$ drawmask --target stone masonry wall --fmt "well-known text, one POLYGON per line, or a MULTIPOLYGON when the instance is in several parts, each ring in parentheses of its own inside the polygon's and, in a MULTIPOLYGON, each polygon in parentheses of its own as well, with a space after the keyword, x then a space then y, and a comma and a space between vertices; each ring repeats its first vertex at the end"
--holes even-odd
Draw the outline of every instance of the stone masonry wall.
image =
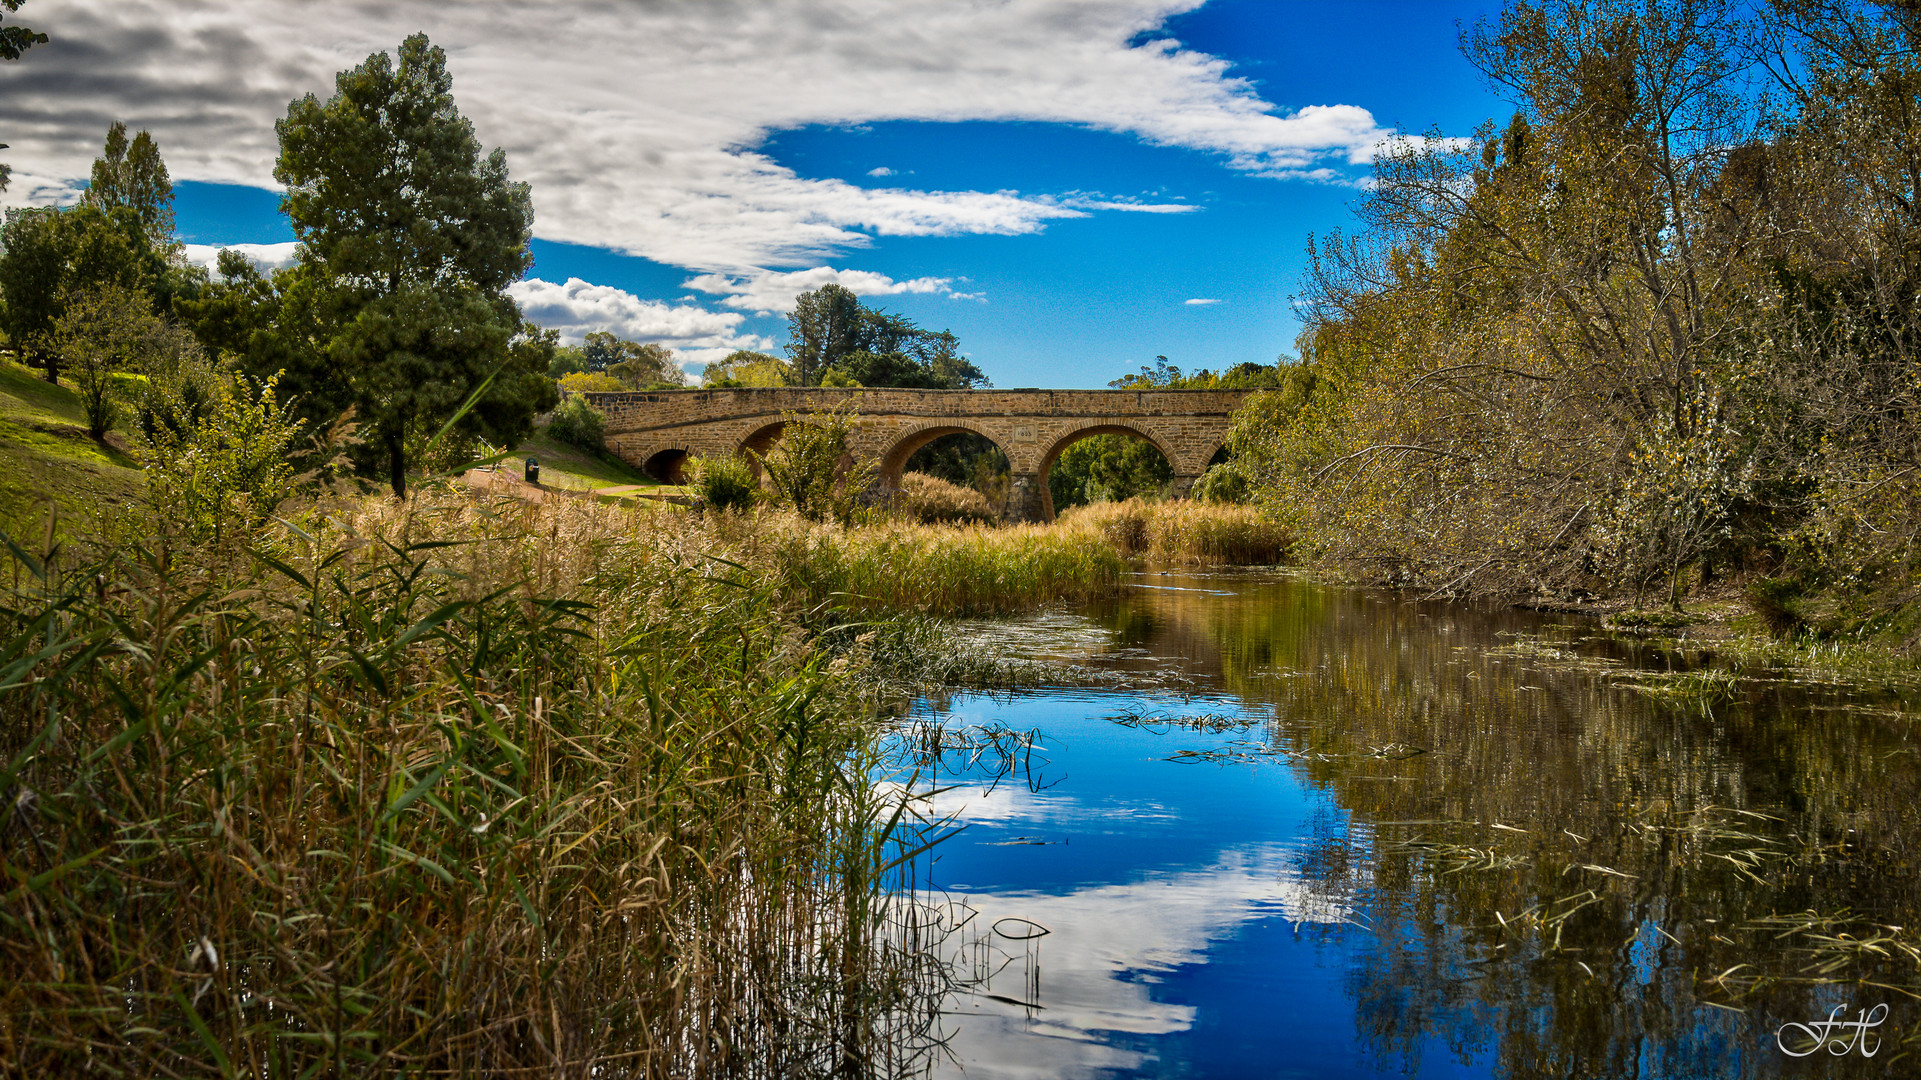
POLYGON ((907 457, 921 446, 953 431, 973 431, 994 441, 1009 458, 1015 489, 1008 512, 1020 520, 1052 517, 1045 472, 1066 445, 1089 434, 1123 431, 1136 433, 1158 446, 1172 466, 1177 490, 1183 494, 1223 443, 1232 413, 1250 391, 1226 390, 933 390, 841 388, 746 388, 587 394, 588 400, 607 417, 606 446, 625 460, 644 468, 660 454, 723 455, 737 453, 750 443, 764 443, 787 412, 804 414, 851 407, 857 413, 859 432, 851 449, 859 456, 879 462, 882 486, 894 487, 907 457))

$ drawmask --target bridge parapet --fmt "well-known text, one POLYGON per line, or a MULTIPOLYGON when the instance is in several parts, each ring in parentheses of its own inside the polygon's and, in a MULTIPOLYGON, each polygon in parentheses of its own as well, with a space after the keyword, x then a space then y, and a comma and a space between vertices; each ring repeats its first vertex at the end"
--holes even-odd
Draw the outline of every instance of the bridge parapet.
POLYGON ((1008 515, 1018 520, 1049 520, 1053 513, 1045 476, 1063 448, 1086 435, 1119 432, 1144 438, 1159 448, 1172 466, 1177 493, 1184 494, 1222 445, 1233 413, 1249 390, 1052 390, 1042 389, 930 390, 885 388, 733 388, 588 394, 588 400, 607 417, 606 445, 612 452, 655 475, 667 478, 688 455, 716 456, 765 449, 777 438, 785 413, 812 414, 847 408, 857 415, 858 432, 850 448, 857 456, 878 462, 881 487, 895 487, 907 458, 919 447, 950 433, 969 431, 989 438, 1006 454, 1014 477, 1008 515))

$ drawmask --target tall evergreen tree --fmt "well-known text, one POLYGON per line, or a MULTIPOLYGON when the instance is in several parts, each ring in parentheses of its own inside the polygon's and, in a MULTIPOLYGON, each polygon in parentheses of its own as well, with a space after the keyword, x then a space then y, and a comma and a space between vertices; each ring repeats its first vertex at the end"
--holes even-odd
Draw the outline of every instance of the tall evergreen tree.
POLYGON ((151 245, 157 248, 167 248, 173 241, 175 222, 172 187, 168 171, 150 134, 143 129, 129 141, 125 122, 115 121, 109 129, 102 156, 94 162, 85 202, 110 213, 123 208, 131 211, 137 218, 151 245))
POLYGON ((460 420, 459 430, 500 443, 515 442, 531 430, 533 415, 558 399, 546 374, 553 338, 534 334, 505 290, 529 268, 532 209, 528 185, 510 180, 503 150, 483 157, 470 123, 455 108, 444 52, 417 33, 402 44, 397 62, 382 52, 337 76, 336 93, 324 103, 311 94, 293 102, 277 127, 281 151, 274 175, 288 189, 283 205, 300 241, 299 256, 324 333, 323 370, 370 431, 395 495, 405 498, 408 436, 443 425, 485 383, 486 391, 460 420))

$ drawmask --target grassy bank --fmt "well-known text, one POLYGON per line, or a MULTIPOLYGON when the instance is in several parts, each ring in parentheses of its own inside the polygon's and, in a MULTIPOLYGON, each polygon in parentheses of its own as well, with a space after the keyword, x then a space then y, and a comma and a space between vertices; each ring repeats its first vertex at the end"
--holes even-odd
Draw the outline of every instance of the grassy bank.
POLYGON ((144 495, 145 481, 136 461, 114 444, 94 440, 88 435, 80 403, 71 388, 45 382, 36 371, 0 358, 0 527, 15 535, 43 535, 49 508, 55 512, 55 529, 60 536, 77 535, 97 529, 92 520, 101 507, 123 505, 144 495))
POLYGON ((23 582, 0 611, 0 783, 13 814, 0 840, 8 876, 0 920, 0 1074, 25 1075, 780 1075, 883 1072, 887 1056, 911 1051, 928 1020, 925 975, 891 945, 882 867, 908 839, 867 783, 872 707, 857 646, 830 653, 768 583, 707 557, 712 537, 679 515, 641 515, 589 504, 527 505, 449 497, 396 507, 382 499, 305 512, 258 542, 258 553, 184 548, 167 537, 85 561, 28 550, 16 556, 23 582))
POLYGON ((984 526, 927 525, 886 519, 851 529, 809 524, 793 516, 767 513, 748 518, 715 517, 716 537, 791 596, 869 609, 902 610, 941 616, 980 616, 1027 611, 1058 603, 1082 602, 1112 590, 1139 559, 1152 565, 1269 564, 1281 561, 1285 536, 1248 508, 1133 501, 1079 508, 1050 525, 984 526))

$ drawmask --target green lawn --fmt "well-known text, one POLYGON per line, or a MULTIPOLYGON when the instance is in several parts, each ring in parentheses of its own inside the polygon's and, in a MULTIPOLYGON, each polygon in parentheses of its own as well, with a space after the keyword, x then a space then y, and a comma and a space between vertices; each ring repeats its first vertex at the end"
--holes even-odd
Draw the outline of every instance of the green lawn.
MULTIPOLYGON (((125 444, 115 433, 104 443, 88 436, 78 396, 69 387, 46 383, 36 370, 0 357, 0 529, 17 539, 33 537, 29 550, 41 543, 49 504, 55 505, 62 535, 98 534, 92 519, 104 508, 140 500, 147 489, 138 462, 119 447, 125 444)), ((577 491, 632 485, 664 493, 679 489, 660 485, 642 472, 610 456, 595 455, 550 438, 542 428, 499 466, 523 476, 525 458, 531 455, 540 461, 542 486, 577 491)))
POLYGON ((659 483, 639 470, 611 456, 596 455, 549 437, 545 429, 539 429, 501 464, 502 470, 511 470, 515 476, 523 476, 525 460, 528 456, 536 457, 540 466, 540 483, 546 487, 585 491, 614 486, 637 485, 660 488, 659 483))
POLYGON ((87 434, 79 400, 71 389, 45 382, 36 371, 9 360, 0 360, 0 527, 13 537, 42 537, 49 505, 56 507, 58 518, 72 526, 59 529, 64 536, 95 532, 90 519, 104 508, 137 500, 145 494, 145 480, 136 461, 116 446, 96 441, 87 434))

